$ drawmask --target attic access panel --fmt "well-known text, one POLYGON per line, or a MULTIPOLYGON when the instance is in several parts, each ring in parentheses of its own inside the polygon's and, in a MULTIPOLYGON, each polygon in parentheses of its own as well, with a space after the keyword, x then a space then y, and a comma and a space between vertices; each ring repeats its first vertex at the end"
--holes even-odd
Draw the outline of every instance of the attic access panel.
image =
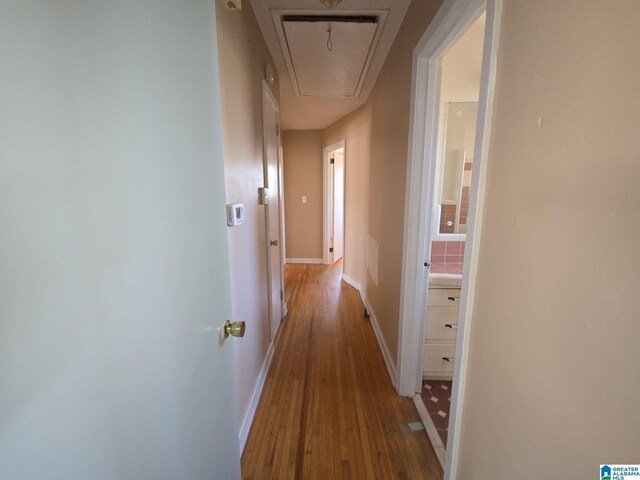
POLYGON ((379 33, 379 25, 377 16, 341 16, 283 15, 282 20, 286 48, 289 58, 288 65, 296 94, 305 97, 353 97, 359 95, 363 84, 379 33))

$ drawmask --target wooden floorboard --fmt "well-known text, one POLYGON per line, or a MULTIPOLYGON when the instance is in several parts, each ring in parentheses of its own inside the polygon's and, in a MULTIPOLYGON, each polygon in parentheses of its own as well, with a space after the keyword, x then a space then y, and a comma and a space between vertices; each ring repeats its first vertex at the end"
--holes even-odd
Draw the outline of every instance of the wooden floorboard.
POLYGON ((276 339, 274 356, 242 458, 242 476, 246 480, 280 479, 442 479, 442 470, 424 429, 413 432, 407 424, 421 421, 412 401, 397 395, 389 377, 371 324, 363 315, 364 307, 357 291, 340 280, 340 264, 329 267, 318 265, 293 264, 285 267, 285 289, 289 311, 276 339))

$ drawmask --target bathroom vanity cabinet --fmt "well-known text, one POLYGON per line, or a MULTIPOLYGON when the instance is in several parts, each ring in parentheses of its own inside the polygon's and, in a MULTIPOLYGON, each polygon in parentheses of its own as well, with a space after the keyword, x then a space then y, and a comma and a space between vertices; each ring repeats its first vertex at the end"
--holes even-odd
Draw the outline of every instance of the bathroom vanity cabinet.
POLYGON ((454 362, 460 294, 460 287, 454 287, 447 285, 430 284, 426 314, 425 339, 423 365, 423 379, 429 379, 448 380, 452 379, 454 362))

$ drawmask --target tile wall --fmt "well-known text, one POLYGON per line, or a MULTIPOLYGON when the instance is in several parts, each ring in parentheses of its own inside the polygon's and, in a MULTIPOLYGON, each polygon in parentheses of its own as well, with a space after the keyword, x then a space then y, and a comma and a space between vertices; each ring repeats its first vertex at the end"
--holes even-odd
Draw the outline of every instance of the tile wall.
POLYGON ((469 208, 469 199, 470 187, 464 186, 462 189, 460 209, 459 222, 460 225, 467 225, 467 220, 469 208))
POLYGON ((430 273, 462 274, 462 269, 464 258, 465 241, 432 241, 430 273))
POLYGON ((441 207, 440 226, 439 233, 455 233, 456 214, 456 210, 457 206, 454 204, 442 204, 441 207), (450 226, 447 225, 447 222, 451 222, 450 226))

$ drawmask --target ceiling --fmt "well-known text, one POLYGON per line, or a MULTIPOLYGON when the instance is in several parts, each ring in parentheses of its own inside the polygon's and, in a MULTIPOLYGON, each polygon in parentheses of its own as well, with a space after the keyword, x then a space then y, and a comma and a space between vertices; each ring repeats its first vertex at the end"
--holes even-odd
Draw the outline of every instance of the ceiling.
POLYGON ((283 129, 323 129, 362 105, 369 96, 406 12, 410 0, 345 0, 336 8, 327 8, 318 0, 250 0, 279 75, 280 88, 281 123, 283 129), (301 21, 301 15, 375 16, 375 22, 362 20, 358 22, 320 21, 301 21))
POLYGON ((444 56, 442 62, 441 98, 443 102, 477 102, 479 97, 481 71, 486 15, 484 14, 469 27, 469 28, 454 44, 444 56))

